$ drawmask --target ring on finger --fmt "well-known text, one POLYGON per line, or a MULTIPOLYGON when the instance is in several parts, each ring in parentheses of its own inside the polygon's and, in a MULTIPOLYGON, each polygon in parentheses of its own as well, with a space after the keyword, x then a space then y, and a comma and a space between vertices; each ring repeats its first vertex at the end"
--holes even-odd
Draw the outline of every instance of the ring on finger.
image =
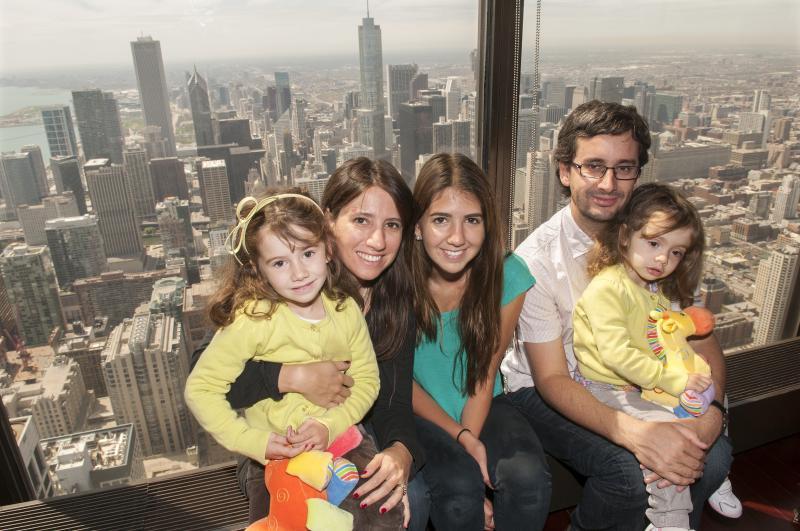
POLYGON ((398 484, 396 488, 398 487, 401 488, 402 494, 404 496, 408 495, 407 494, 407 483, 403 482, 403 483, 398 484))

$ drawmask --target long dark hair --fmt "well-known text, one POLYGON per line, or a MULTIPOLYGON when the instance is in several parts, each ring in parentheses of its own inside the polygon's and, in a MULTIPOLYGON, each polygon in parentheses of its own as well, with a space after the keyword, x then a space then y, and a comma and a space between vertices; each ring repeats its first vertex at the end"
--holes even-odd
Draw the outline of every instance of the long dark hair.
POLYGON ((628 246, 633 233, 642 229, 656 212, 662 212, 667 218, 666 226, 659 233, 645 235, 653 238, 674 230, 687 227, 691 230, 691 242, 677 268, 667 277, 659 281, 659 285, 666 296, 685 307, 692 304, 696 287, 701 280, 705 245, 704 228, 697 210, 680 192, 666 185, 653 183, 649 183, 638 187, 633 191, 627 204, 600 235, 588 258, 588 271, 593 277, 604 268, 615 264, 626 263, 628 246))
MULTIPOLYGON (((249 317, 269 319, 277 308, 278 304, 284 300, 259 273, 256 264, 259 254, 258 240, 260 230, 265 227, 283 240, 297 240, 314 246, 321 241, 327 244, 330 239, 328 226, 323 213, 311 198, 286 197, 277 199, 263 207, 255 213, 244 230, 244 247, 239 249, 236 255, 237 260, 230 259, 223 273, 219 287, 210 300, 208 306, 208 319, 221 328, 232 323, 238 310, 243 310, 249 317), (264 299, 270 303, 265 311, 257 313, 251 302, 264 299), (296 228, 304 229, 313 236, 305 239, 297 232, 296 228)), ((328 275, 322 291, 330 298, 336 301, 338 310, 348 296, 352 296, 352 291, 342 279, 342 268, 336 258, 328 261, 328 275)), ((245 198, 239 211, 240 219, 245 219, 258 202, 252 198, 245 198)), ((270 191, 264 197, 278 195, 279 191, 270 191)), ((284 190, 296 194, 301 193, 299 189, 284 190)))
MULTIPOLYGON (((392 199, 399 213, 402 226, 401 245, 396 258, 369 286, 371 290, 369 310, 365 316, 377 359, 381 361, 391 358, 400 350, 406 335, 406 328, 413 314, 412 301, 408 295, 411 291, 410 276, 405 250, 413 228, 413 198, 409 187, 395 168, 388 162, 360 157, 345 162, 334 171, 327 184, 321 200, 322 207, 335 220, 345 206, 373 186, 383 189, 392 199)), ((350 291, 363 308, 364 302, 358 291, 359 281, 343 267, 350 291)), ((332 237, 332 246, 335 254, 336 242, 332 237)))
MULTIPOLYGON (((438 194, 450 187, 473 195, 480 204, 485 226, 485 239, 479 252, 469 265, 469 277, 461 298, 458 325, 460 340, 458 355, 462 366, 466 366, 466 381, 461 390, 473 395, 478 384, 487 378, 493 355, 498 350, 503 278, 503 262, 504 254, 502 232, 496 207, 495 195, 484 173, 474 162, 464 155, 441 153, 430 158, 421 169, 414 190, 416 208, 414 220, 416 225, 438 194)), ((440 312, 428 288, 433 265, 424 249, 422 241, 416 241, 411 250, 411 263, 418 331, 418 341, 424 337, 431 341, 436 340, 440 312)))

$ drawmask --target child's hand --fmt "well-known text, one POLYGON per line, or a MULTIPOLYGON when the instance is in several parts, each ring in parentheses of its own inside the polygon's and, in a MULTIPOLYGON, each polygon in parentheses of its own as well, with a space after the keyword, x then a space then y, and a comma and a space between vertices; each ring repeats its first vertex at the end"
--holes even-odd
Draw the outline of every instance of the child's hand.
POLYGON ((313 419, 308 419, 296 430, 292 430, 291 425, 287 431, 287 440, 296 446, 300 445, 304 446, 308 449, 322 450, 323 451, 327 449, 329 440, 329 433, 328 428, 321 423, 313 419))
POLYGON ((302 445, 294 445, 290 443, 286 437, 272 432, 269 437, 267 447, 265 453, 265 458, 268 460, 291 458, 310 448, 307 448, 302 445))
POLYGON ((710 376, 697 373, 689 373, 686 385, 685 390, 692 390, 698 392, 702 392, 706 390, 711 384, 712 380, 710 376))

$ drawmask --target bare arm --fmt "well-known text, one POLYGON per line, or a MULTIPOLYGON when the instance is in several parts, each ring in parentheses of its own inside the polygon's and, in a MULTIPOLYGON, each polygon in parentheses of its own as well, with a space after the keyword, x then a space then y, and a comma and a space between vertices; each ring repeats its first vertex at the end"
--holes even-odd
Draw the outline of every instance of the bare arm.
POLYGON ((462 411, 462 425, 467 428, 477 437, 479 436, 491 405, 495 379, 500 364, 511 339, 525 299, 525 293, 523 293, 501 308, 501 319, 498 351, 494 355, 486 378, 476 386, 476 394, 469 397, 462 411))
POLYGON ((446 413, 432 397, 414 380, 412 392, 412 403, 414 413, 427 420, 434 423, 448 433, 451 437, 455 438, 461 430, 462 426, 446 413))
POLYGON ((569 373, 562 341, 558 339, 543 343, 525 343, 526 355, 534 376, 536 388, 545 400, 555 409, 577 424, 631 451, 643 465, 675 484, 688 485, 701 475, 706 446, 693 431, 677 423, 641 421, 602 404, 581 385, 572 379, 569 373))

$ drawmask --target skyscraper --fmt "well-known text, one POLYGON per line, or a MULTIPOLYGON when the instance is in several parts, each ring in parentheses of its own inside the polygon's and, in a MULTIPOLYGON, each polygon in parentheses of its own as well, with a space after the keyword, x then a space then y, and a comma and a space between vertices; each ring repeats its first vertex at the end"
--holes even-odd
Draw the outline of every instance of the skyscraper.
POLYGON ((204 211, 212 223, 229 223, 233 218, 232 202, 230 196, 227 167, 224 160, 198 160, 197 169, 204 211))
POLYGON ((460 114, 461 100, 463 91, 462 88, 462 78, 453 76, 447 78, 444 94, 446 101, 446 116, 447 120, 454 120, 458 118, 460 114))
POLYGON ((762 345, 782 339, 784 326, 792 301, 791 295, 794 291, 794 286, 797 281, 799 264, 798 251, 795 247, 785 247, 785 248, 773 250, 769 258, 760 262, 755 291, 763 290, 764 296, 754 336, 755 345, 762 345), (766 268, 766 274, 762 274, 762 268, 766 268), (764 282, 757 282, 763 278, 764 282))
POLYGON ((387 65, 387 74, 388 96, 389 113, 392 119, 397 120, 399 112, 399 104, 407 102, 411 100, 410 86, 412 78, 417 74, 417 64, 401 64, 399 65, 387 65))
POLYGON ((770 111, 771 101, 771 97, 768 91, 761 89, 755 89, 754 92, 754 97, 753 101, 752 112, 766 111, 770 111))
POLYGON ((600 78, 596 77, 592 79, 590 86, 590 99, 597 99, 606 102, 622 103, 624 84, 624 77, 606 77, 600 78))
POLYGON ((71 191, 76 202, 80 215, 87 214, 87 209, 86 200, 81 173, 82 169, 78 156, 71 156, 69 157, 55 157, 50 159, 50 165, 56 187, 57 193, 61 194, 65 191, 71 191))
POLYGON ((439 122, 432 124, 432 153, 445 153, 452 152, 453 142, 453 126, 452 122, 446 121, 442 118, 440 118, 439 122))
POLYGON ((21 153, 25 153, 29 155, 34 170, 34 174, 40 197, 46 197, 49 193, 49 188, 47 182, 47 177, 41 149, 38 145, 25 145, 20 150, 21 153))
POLYGON ((84 169, 89 193, 92 199, 93 213, 97 215, 100 231, 102 235, 107 256, 127 256, 140 254, 143 249, 139 227, 136 218, 129 186, 126 182, 126 178, 123 166, 110 163, 109 159, 95 159, 86 163, 84 169))
POLYGON ((276 107, 277 111, 275 120, 279 119, 283 114, 285 112, 290 109, 291 103, 291 88, 289 74, 288 72, 275 72, 274 75, 276 87, 276 107))
POLYGON ((149 161, 151 175, 153 184, 153 190, 156 201, 162 201, 167 197, 175 197, 188 200, 189 198, 188 186, 183 162, 175 157, 168 158, 154 158, 149 161))
POLYGON ((145 150, 138 148, 133 148, 124 151, 124 163, 125 179, 130 191, 130 196, 132 199, 133 210, 139 224, 143 218, 151 217, 155 215, 155 206, 156 202, 153 190, 152 180, 150 172, 150 168, 145 150))
POLYGON ((6 210, 13 213, 20 204, 38 204, 41 197, 37 181, 33 153, 27 153, 8 153, 0 155, 0 190, 6 205, 6 210))
POLYGON ((138 89, 146 125, 160 127, 162 137, 166 143, 166 156, 176 156, 176 145, 161 49, 160 42, 149 36, 143 36, 131 42, 131 47, 138 89))
POLYGON ((789 219, 797 217, 797 205, 800 200, 800 177, 791 174, 785 176, 776 196, 772 219, 774 222, 779 223, 785 219, 789 219))
POLYGON ((117 102, 112 93, 96 89, 88 90, 72 91, 73 103, 76 115, 76 120, 85 159, 110 158, 114 163, 121 164, 124 141, 117 102))
POLYGON ((117 424, 133 423, 144 455, 182 452, 195 441, 192 423, 183 400, 183 390, 188 372, 188 358, 182 338, 182 328, 179 320, 163 313, 151 313, 147 306, 141 306, 132 318, 126 319, 112 331, 102 355, 105 380, 117 424))
POLYGON ((71 193, 68 191, 61 195, 50 196, 43 198, 41 204, 31 205, 20 205, 17 210, 18 219, 25 235, 27 245, 45 245, 47 241, 45 231, 45 225, 47 220, 63 217, 77 216, 79 212, 74 198, 71 193))
POLYGON ((408 184, 413 186, 416 170, 416 161, 419 155, 432 153, 432 114, 430 106, 420 102, 400 103, 398 123, 400 131, 400 149, 401 173, 408 184))
POLYGON ((359 43, 360 78, 360 108, 372 110, 375 116, 372 121, 374 125, 371 129, 372 137, 368 144, 372 147, 377 158, 383 158, 385 150, 385 129, 383 125, 383 117, 385 113, 383 83, 382 43, 380 26, 375 26, 373 18, 368 16, 362 19, 362 24, 358 27, 359 43))
POLYGON ((453 128, 453 142, 452 153, 460 153, 472 157, 471 148, 471 122, 466 119, 458 119, 453 121, 452 120, 453 128))
POLYGON ((45 229, 47 244, 50 250, 55 270, 60 286, 64 289, 69 286, 77 279, 97 276, 106 270, 106 258, 102 238, 96 217, 91 215, 85 215, 77 217, 65 217, 48 220, 45 224, 45 229))
POLYGON ((193 73, 189 79, 187 85, 194 129, 196 142, 197 146, 213 145, 215 143, 211 113, 207 84, 204 78, 199 75, 195 65, 193 73))
POLYGON ((42 117, 50 151, 51 156, 66 156, 79 155, 75 135, 71 114, 69 106, 59 105, 54 105, 41 108, 42 117))
POLYGON ((57 280, 48 248, 44 246, 32 246, 16 243, 5 248, 0 258, 0 268, 10 303, 15 310, 16 325, 22 340, 29 346, 46 345, 54 328, 63 326, 62 311, 59 297, 57 280))

